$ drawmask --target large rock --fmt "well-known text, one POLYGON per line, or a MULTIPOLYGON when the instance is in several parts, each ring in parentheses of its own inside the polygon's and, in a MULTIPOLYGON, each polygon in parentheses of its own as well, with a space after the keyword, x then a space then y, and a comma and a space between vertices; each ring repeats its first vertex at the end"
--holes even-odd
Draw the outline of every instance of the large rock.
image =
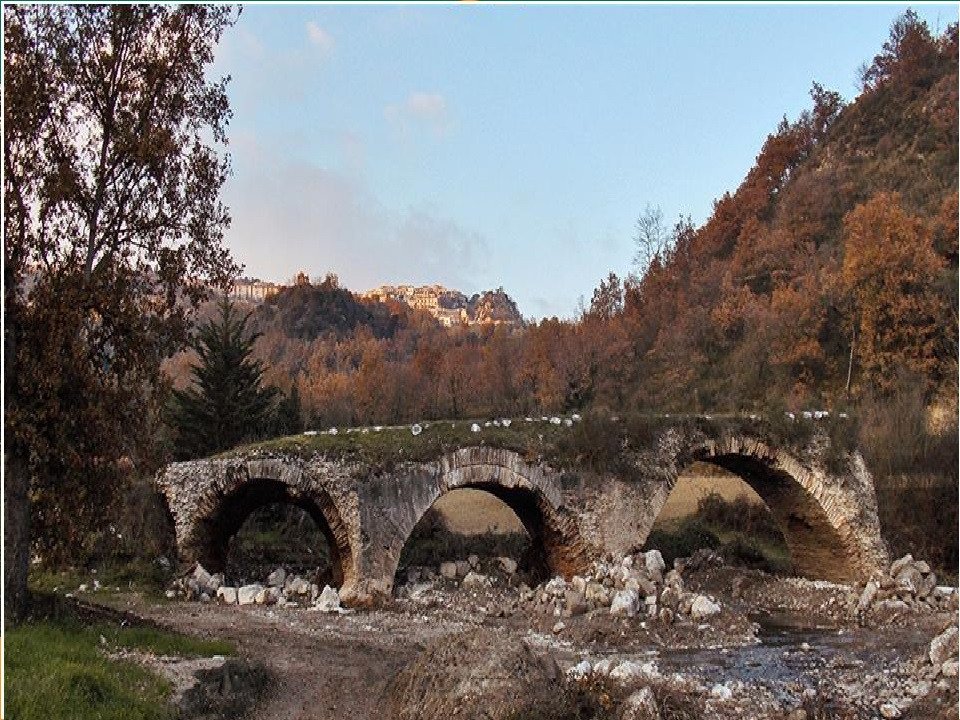
POLYGON ((517 562, 513 559, 509 557, 499 557, 498 560, 500 567, 507 575, 513 575, 516 573, 518 566, 517 562))
POLYGON ((879 590, 879 585, 875 580, 871 580, 866 583, 858 601, 857 608, 857 613, 863 613, 867 611, 876 597, 879 590))
POLYGON ((561 597, 566 589, 566 581, 561 577, 557 576, 548 581, 543 587, 544 592, 555 597, 561 597))
POLYGON ((519 638, 482 628, 456 636, 447 635, 431 642, 418 657, 401 671, 389 688, 390 706, 384 708, 383 716, 406 720, 506 720, 513 718, 548 718, 577 717, 577 709, 570 694, 559 691, 561 672, 550 656, 540 656, 519 638))
POLYGON ((196 583, 198 594, 203 593, 210 595, 215 595, 219 587, 222 583, 222 575, 212 575, 205 570, 201 564, 197 563, 190 578, 196 583))
POLYGON ((659 597, 660 604, 664 607, 676 611, 679 605, 681 598, 681 592, 679 591, 673 586, 668 585, 664 588, 659 597))
POLYGON ((314 606, 318 611, 325 612, 339 612, 340 608, 340 598, 337 590, 327 584, 316 601, 314 606))
POLYGON ((218 588, 216 596, 218 600, 219 600, 225 604, 232 605, 237 604, 237 587, 222 586, 218 588))
POLYGON ((936 587, 937 579, 936 575, 932 573, 921 576, 923 577, 919 582, 916 592, 918 597, 923 598, 930 596, 936 587))
POLYGON ((958 630, 957 626, 951 626, 931 641, 929 649, 929 658, 934 667, 940 666, 949 659, 958 657, 958 630))
POLYGON ((439 567, 439 572, 442 577, 449 580, 455 580, 457 577, 457 566, 455 562, 442 562, 439 567))
POLYGON ((906 567, 911 565, 914 561, 912 554, 906 554, 906 555, 893 562, 890 567, 889 576, 895 578, 896 578, 900 571, 906 567))
POLYGON ((602 584, 595 582, 588 582, 585 588, 584 595, 587 602, 598 607, 604 607, 609 605, 611 601, 611 597, 609 592, 602 584))
POLYGON ((240 587, 237 592, 237 600, 239 605, 244 605, 255 604, 259 594, 264 588, 260 583, 240 587))
POLYGON ((894 578, 897 584, 898 589, 901 589, 913 594, 917 593, 918 589, 921 585, 922 581, 922 574, 912 565, 908 565, 900 570, 898 574, 894 578))
POLYGON ((280 567, 270 573, 267 579, 267 585, 273 587, 283 587, 286 580, 287 574, 284 568, 280 567))
POLYGON ((298 576, 288 577, 284 586, 284 593, 288 595, 293 595, 304 596, 310 594, 311 583, 304 579, 298 576))
POLYGON ((720 605, 714 602, 709 598, 703 595, 698 595, 693 602, 690 611, 691 618, 695 621, 700 621, 711 617, 720 613, 721 609, 720 605))
POLYGON ((280 595, 279 589, 274 587, 264 587, 257 594, 255 601, 256 604, 265 605, 271 605, 276 603, 280 595))
POLYGON ((610 607, 610 613, 613 615, 625 615, 628 617, 632 617, 636 615, 639 609, 640 602, 638 593, 634 590, 630 589, 625 589, 616 593, 613 597, 610 607))
POLYGON ((664 571, 666 567, 665 563, 659 550, 654 549, 645 552, 645 566, 648 574, 651 579, 657 582, 662 581, 664 571))
POLYGON ((652 691, 649 687, 644 687, 629 696, 624 702, 622 708, 620 716, 620 720, 661 720, 661 715, 657 703, 652 691))
POLYGON ((572 616, 580 615, 586 612, 588 608, 584 594, 571 589, 565 590, 565 610, 567 615, 572 616))
POLYGON ((472 571, 469 571, 462 581, 463 588, 468 588, 477 589, 491 586, 491 579, 486 575, 472 571))

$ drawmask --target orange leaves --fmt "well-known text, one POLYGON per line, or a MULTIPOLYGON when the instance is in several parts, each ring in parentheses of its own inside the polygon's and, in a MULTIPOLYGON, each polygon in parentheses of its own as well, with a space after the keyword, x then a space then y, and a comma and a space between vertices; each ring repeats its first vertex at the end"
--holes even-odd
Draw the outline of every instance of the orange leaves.
POLYGON ((854 306, 854 321, 859 328, 861 337, 858 355, 868 380, 881 388, 889 387, 894 375, 903 370, 919 372, 930 377, 936 368, 940 320, 944 313, 942 300, 932 289, 944 265, 943 260, 934 251, 931 232, 921 220, 908 214, 901 208, 899 194, 880 193, 848 213, 844 220, 845 245, 842 272, 844 290, 851 295, 854 306))

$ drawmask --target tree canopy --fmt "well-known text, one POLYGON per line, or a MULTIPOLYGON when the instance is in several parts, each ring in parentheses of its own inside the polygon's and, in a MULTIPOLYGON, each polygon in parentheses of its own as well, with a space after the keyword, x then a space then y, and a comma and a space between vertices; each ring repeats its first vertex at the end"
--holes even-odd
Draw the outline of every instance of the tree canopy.
POLYGON ((218 195, 229 170, 229 158, 223 151, 229 111, 224 79, 212 82, 205 75, 221 35, 237 14, 227 6, 83 5, 20 5, 4 7, 4 182, 5 364, 6 539, 11 561, 6 564, 8 611, 13 618, 24 608, 26 559, 29 551, 28 491, 34 503, 35 536, 66 550, 79 541, 79 528, 99 520, 123 471, 150 464, 162 360, 185 342, 190 308, 237 273, 222 239, 230 218, 218 195))
POLYGON ((272 418, 275 389, 261 387, 263 368, 261 361, 251 359, 252 347, 259 335, 247 332, 249 314, 240 314, 235 306, 225 300, 219 303, 220 316, 200 326, 194 346, 200 362, 192 368, 194 384, 184 389, 174 391, 171 404, 171 421, 177 432, 176 445, 177 455, 188 458, 208 455, 260 436, 272 418))

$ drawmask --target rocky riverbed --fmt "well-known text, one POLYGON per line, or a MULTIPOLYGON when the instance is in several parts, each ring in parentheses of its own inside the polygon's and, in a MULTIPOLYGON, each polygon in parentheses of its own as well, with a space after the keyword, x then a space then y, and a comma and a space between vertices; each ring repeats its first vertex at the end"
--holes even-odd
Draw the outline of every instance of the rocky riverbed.
POLYGON ((232 639, 243 655, 265 665, 276 680, 273 692, 251 709, 251 717, 314 718, 450 717, 481 718, 536 717, 655 718, 918 718, 957 717, 957 592, 930 580, 929 568, 911 558, 899 559, 884 576, 860 587, 775 576, 723 565, 717 556, 702 551, 667 568, 656 551, 598 561, 582 576, 530 584, 510 559, 469 557, 457 563, 405 569, 391 605, 373 610, 343 609, 335 592, 279 571, 244 592, 244 605, 229 591, 200 586, 197 569, 183 579, 172 601, 158 602, 131 595, 118 600, 135 612, 183 631, 232 639), (193 601, 175 597, 192 593, 193 601))

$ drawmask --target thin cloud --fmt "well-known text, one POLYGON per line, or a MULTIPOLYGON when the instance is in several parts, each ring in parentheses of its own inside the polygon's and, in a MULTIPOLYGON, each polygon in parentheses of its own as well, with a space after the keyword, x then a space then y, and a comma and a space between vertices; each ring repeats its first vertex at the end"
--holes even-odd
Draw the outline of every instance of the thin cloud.
POLYGON ((248 274, 275 280, 289 277, 302 268, 312 275, 336 271, 349 289, 362 290, 387 282, 443 283, 472 293, 491 253, 486 237, 466 229, 431 206, 414 205, 396 209, 385 206, 362 179, 300 159, 286 158, 274 148, 263 147, 253 135, 234 135, 232 146, 237 173, 229 180, 225 195, 234 219, 227 239, 237 258, 246 265, 248 274))
POLYGON ((308 21, 306 24, 307 37, 311 44, 320 49, 323 54, 328 55, 332 53, 336 44, 331 34, 313 21, 308 21))
POLYGON ((452 124, 446 99, 441 93, 437 92, 414 91, 409 94, 402 104, 388 104, 384 110, 384 114, 387 121, 401 131, 405 133, 410 125, 423 125, 432 129, 436 135, 443 136, 448 132, 452 124))

